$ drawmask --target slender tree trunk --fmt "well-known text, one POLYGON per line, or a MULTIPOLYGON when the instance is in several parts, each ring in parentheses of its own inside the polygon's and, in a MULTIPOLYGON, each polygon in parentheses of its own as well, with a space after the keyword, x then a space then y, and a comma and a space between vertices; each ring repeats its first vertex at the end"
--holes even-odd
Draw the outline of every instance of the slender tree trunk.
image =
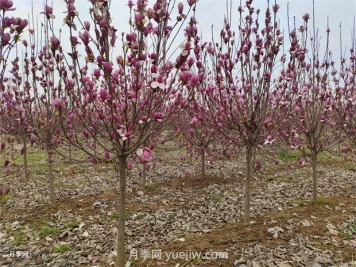
POLYGON ((72 150, 71 143, 72 142, 68 141, 69 156, 69 162, 73 161, 72 160, 72 150))
POLYGON ((256 162, 257 152, 257 148, 254 146, 252 149, 252 160, 251 164, 254 174, 256 171, 255 166, 256 162))
POLYGON ((289 159, 289 153, 288 146, 287 146, 285 154, 286 156, 286 164, 285 166, 286 170, 286 174, 287 178, 290 178, 289 171, 289 162, 290 164, 289 159))
POLYGON ((48 156, 48 168, 49 172, 50 188, 50 201, 52 205, 53 205, 55 201, 54 196, 54 181, 53 164, 51 158, 50 150, 48 148, 47 152, 48 156))
POLYGON ((313 187, 313 202, 316 203, 317 201, 317 169, 316 171, 317 165, 317 154, 313 153, 312 156, 312 171, 313 187))
POLYGON ((118 237, 117 254, 116 267, 124 267, 125 265, 125 204, 126 182, 126 162, 127 156, 119 156, 119 173, 120 177, 119 194, 119 216, 118 237))
POLYGON ((251 170, 252 152, 252 148, 247 148, 246 155, 246 177, 245 190, 244 217, 244 225, 249 225, 250 223, 250 197, 251 177, 251 170))
MULTIPOLYGON (((94 138, 93 142, 94 140, 93 146, 94 144, 94 157, 96 160, 97 156, 97 149, 96 134, 94 138)), ((98 169, 98 163, 94 164, 94 170, 97 171, 98 169)))
POLYGON ((206 174, 205 169, 206 169, 205 162, 205 149, 202 149, 201 154, 201 167, 202 175, 202 179, 205 179, 206 178, 206 174))
POLYGON ((143 166, 142 171, 142 178, 143 186, 146 186, 147 182, 147 174, 146 170, 147 168, 146 163, 143 163, 142 166, 143 166))
POLYGON ((24 158, 24 168, 25 178, 25 182, 27 183, 29 179, 28 168, 27 153, 27 141, 25 137, 23 145, 24 149, 23 160, 24 158))
POLYGON ((13 162, 14 160, 14 141, 12 141, 11 144, 11 149, 10 147, 11 151, 11 158, 13 162))

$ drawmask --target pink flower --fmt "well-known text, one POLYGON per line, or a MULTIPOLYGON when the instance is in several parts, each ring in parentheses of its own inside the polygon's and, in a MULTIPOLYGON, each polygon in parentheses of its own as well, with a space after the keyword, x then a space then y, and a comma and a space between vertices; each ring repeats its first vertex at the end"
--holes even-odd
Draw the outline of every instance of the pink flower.
POLYGON ((108 161, 110 158, 110 154, 107 150, 105 153, 105 157, 108 161))
POLYGON ((82 133, 83 133, 83 134, 87 139, 89 136, 89 134, 87 130, 85 128, 82 133))
POLYGON ((195 117, 193 118, 192 119, 189 123, 190 125, 195 126, 198 124, 198 119, 195 117))
POLYGON ((60 42, 58 38, 54 36, 51 36, 50 39, 50 43, 52 51, 56 51, 59 47, 60 46, 60 42))
POLYGON ((178 11, 180 15, 182 15, 184 6, 183 3, 179 2, 181 3, 178 3, 178 11))
POLYGON ((53 14, 53 9, 50 5, 49 7, 47 4, 44 6, 44 12, 41 12, 41 14, 45 14, 47 18, 48 19, 53 18, 51 19, 55 18, 53 14))
POLYGON ((185 170, 185 174, 187 177, 190 173, 189 169, 187 167, 185 170))
POLYGON ((13 5, 13 1, 9 0, 0 0, 0 10, 6 10, 4 11, 11 10, 15 10, 15 8, 11 8, 13 5))
POLYGON ((52 104, 55 109, 61 109, 63 105, 63 100, 59 98, 55 98, 52 103, 52 104))
POLYGON ((142 163, 146 163, 150 161, 152 159, 153 155, 153 151, 150 149, 146 147, 142 148, 144 149, 138 149, 136 152, 136 153, 140 159, 142 163))
POLYGON ((88 31, 84 31, 84 33, 79 32, 81 33, 79 33, 79 37, 82 41, 86 47, 89 43, 89 35, 88 31))
POLYGON ((274 140, 272 136, 268 136, 264 143, 265 145, 267 144, 271 144, 275 141, 274 140))
POLYGON ((103 89, 101 90, 100 90, 99 94, 102 101, 104 101, 108 99, 109 99, 109 95, 107 91, 103 89))
POLYGON ((0 149, 3 150, 5 149, 5 143, 3 142, 1 142, 0 149))
POLYGON ((162 122, 162 120, 163 116, 161 112, 157 112, 156 114, 155 112, 154 118, 156 121, 161 122, 162 122))
POLYGON ((126 165, 127 170, 132 170, 133 164, 131 161, 128 161, 126 165))
POLYGON ((98 161, 94 158, 90 156, 88 158, 89 162, 93 163, 94 164, 98 163, 96 162, 98 161))

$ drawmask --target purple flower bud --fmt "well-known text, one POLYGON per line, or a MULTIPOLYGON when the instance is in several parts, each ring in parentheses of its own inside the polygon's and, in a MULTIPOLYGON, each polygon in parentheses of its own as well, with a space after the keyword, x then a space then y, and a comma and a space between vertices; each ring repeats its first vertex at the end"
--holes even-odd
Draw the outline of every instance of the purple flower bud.
POLYGON ((0 0, 0 10, 4 10, 5 11, 10 10, 14 10, 14 8, 11 9, 12 5, 13 7, 13 2, 10 0, 0 0))
POLYGON ((101 90, 100 90, 99 94, 102 101, 104 101, 108 99, 109 99, 109 95, 107 91, 103 89, 101 90))
POLYGON ((89 32, 90 30, 90 22, 86 21, 84 23, 85 30, 89 32))
POLYGON ((83 133, 83 134, 87 139, 89 136, 89 134, 87 130, 85 128, 82 133, 83 133))
POLYGON ((52 104, 55 109, 61 109, 63 104, 63 100, 60 98, 55 98, 52 103, 52 104))
POLYGON ((2 46, 6 46, 8 44, 11 39, 11 35, 9 33, 5 33, 2 38, 1 42, 2 46))
POLYGON ((181 3, 178 3, 178 11, 180 15, 182 15, 184 6, 183 3, 179 2, 181 3))

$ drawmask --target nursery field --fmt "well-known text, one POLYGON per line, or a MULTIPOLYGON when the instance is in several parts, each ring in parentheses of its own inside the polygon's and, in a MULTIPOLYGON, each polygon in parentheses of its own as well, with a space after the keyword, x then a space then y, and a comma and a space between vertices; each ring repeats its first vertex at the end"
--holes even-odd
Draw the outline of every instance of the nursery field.
MULTIPOLYGON (((180 150, 155 151, 161 160, 147 175, 147 183, 143 186, 139 172, 140 164, 128 172, 126 218, 126 266, 251 266, 256 267, 261 266, 356 266, 356 168, 351 157, 347 158, 330 152, 319 155, 318 176, 318 201, 312 204, 311 166, 307 163, 299 167, 296 163, 295 153, 290 157, 293 168, 286 170, 284 158, 280 156, 281 164, 277 165, 263 162, 261 170, 253 175, 251 189, 251 224, 247 227, 243 223, 244 181, 245 165, 244 156, 207 163, 205 180, 200 177, 199 160, 180 161, 180 150)), ((2 188, 12 187, 9 194, 0 196, 0 266, 114 266, 116 251, 118 211, 118 182, 114 168, 109 164, 76 163, 58 160, 54 163, 55 181, 55 205, 50 205, 45 152, 29 148, 28 155, 30 179, 27 184, 21 180, 23 173, 20 158, 14 160, 12 174, 0 178, 2 188)))

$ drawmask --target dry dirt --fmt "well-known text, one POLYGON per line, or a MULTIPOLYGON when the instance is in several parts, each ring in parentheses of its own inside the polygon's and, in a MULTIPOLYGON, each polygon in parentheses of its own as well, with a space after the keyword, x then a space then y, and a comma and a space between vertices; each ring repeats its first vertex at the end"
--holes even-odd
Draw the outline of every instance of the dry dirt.
MULTIPOLYGON (((128 182, 127 205, 127 266, 256 266, 356 266, 356 175, 350 167, 351 161, 333 155, 322 159, 318 168, 320 200, 315 204, 311 204, 310 164, 287 171, 280 165, 266 164, 260 173, 254 175, 252 186, 252 221, 250 226, 243 226, 243 207, 244 169, 243 160, 219 161, 208 165, 208 178, 201 179, 197 165, 172 160, 168 163, 162 162, 148 174, 149 183, 145 186, 140 185, 138 170, 130 172, 128 182), (152 259, 152 251, 161 252, 161 258, 152 259), (185 168, 190 168, 191 175, 184 175, 185 168), (228 259, 216 258, 228 254, 228 259), (196 258, 195 253, 202 253, 196 258)), ((19 183, 21 170, 16 177, 0 177, 0 185, 11 185, 11 195, 0 198, 0 266, 112 266, 116 251, 116 230, 118 194, 116 190, 118 180, 112 177, 116 173, 108 166, 91 167, 85 166, 86 171, 74 174, 70 172, 70 167, 56 173, 56 205, 49 205, 46 175, 32 173, 29 184, 19 183), (29 255, 11 255, 11 251, 25 251, 29 255), (51 233, 43 231, 45 227, 59 229, 51 233)))

